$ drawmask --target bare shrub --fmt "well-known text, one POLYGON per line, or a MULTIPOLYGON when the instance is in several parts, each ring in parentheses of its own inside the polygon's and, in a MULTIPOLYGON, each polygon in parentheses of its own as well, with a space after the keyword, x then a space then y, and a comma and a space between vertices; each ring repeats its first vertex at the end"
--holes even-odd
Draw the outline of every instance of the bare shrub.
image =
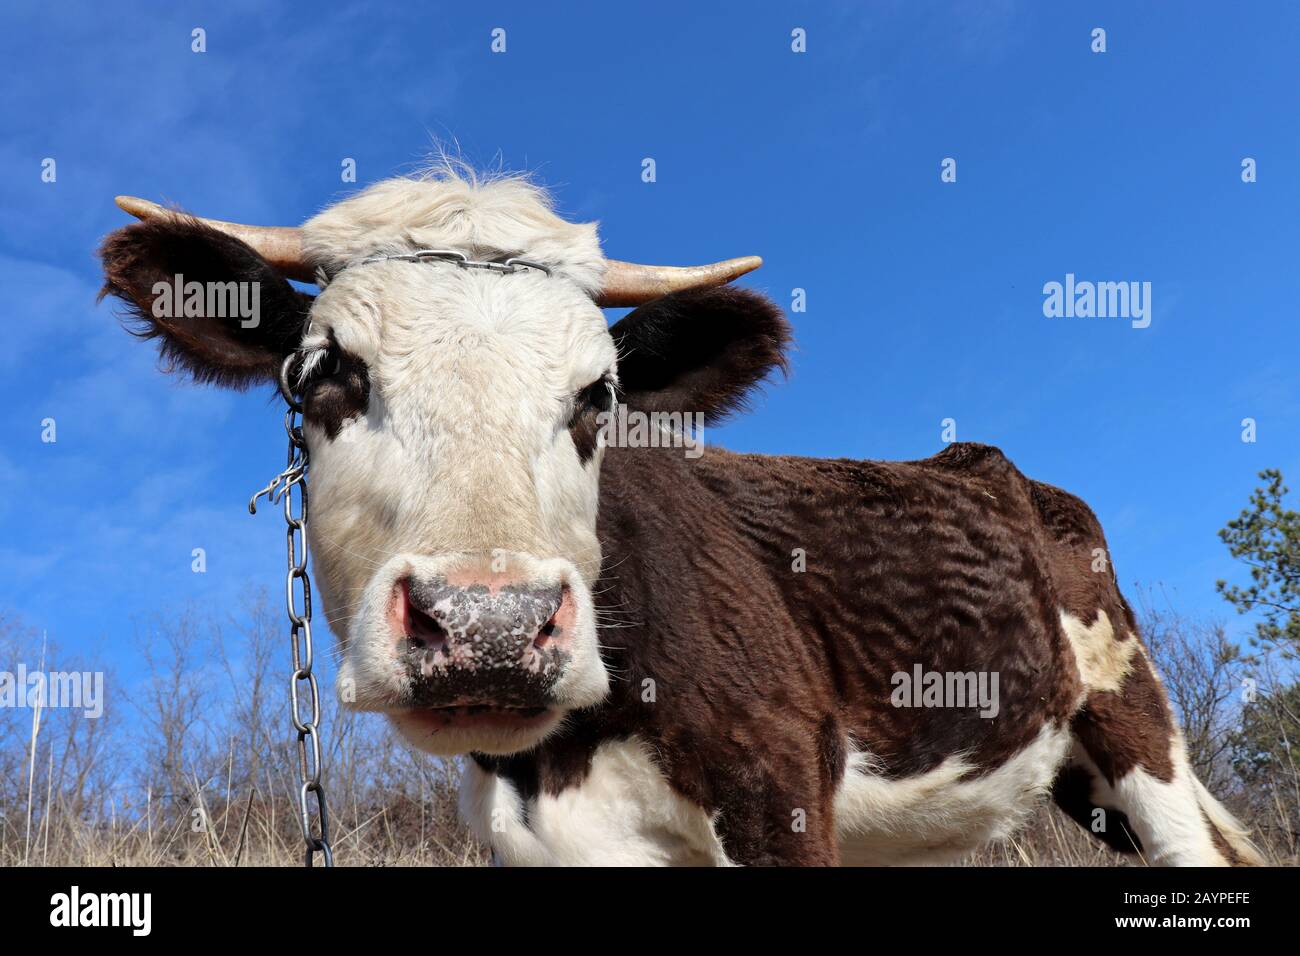
MULTIPOLYGON (((114 689, 103 716, 92 721, 76 710, 0 708, 0 865, 296 865, 302 861, 302 842, 297 815, 297 755, 287 712, 288 647, 280 609, 259 593, 234 614, 210 620, 193 609, 152 619, 134 642, 145 674, 125 696, 111 678, 104 685, 114 689)), ((379 718, 340 711, 331 693, 322 696, 333 841, 339 865, 478 865, 487 855, 455 817, 460 765, 415 755, 395 740, 379 718)), ((74 662, 49 645, 41 658, 41 637, 0 616, 0 666, 73 670, 74 662)))

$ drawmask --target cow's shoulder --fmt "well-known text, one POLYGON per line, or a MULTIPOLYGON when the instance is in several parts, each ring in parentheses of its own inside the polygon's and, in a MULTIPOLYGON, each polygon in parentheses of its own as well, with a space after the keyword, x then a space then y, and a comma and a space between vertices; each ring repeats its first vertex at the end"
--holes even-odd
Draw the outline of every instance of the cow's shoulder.
POLYGON ((1042 521, 1051 538, 1062 545, 1095 543, 1104 546, 1104 536, 1100 522, 1093 511, 1081 498, 1070 492, 1045 482, 1030 480, 1031 497, 1042 521))
POLYGON ((1120 640, 1137 631, 1135 615, 1119 588, 1111 552, 1101 523, 1091 508, 1076 495, 1047 483, 1032 481, 1031 495, 1049 543, 1048 561, 1054 585, 1062 611, 1086 625, 1098 620, 1103 613, 1120 640))
POLYGON ((950 482, 965 483, 986 490, 1014 490, 1028 502, 1031 482, 997 446, 972 442, 954 442, 936 454, 924 459, 901 463, 931 478, 941 478, 950 482))
POLYGON ((954 442, 947 445, 939 452, 927 458, 912 463, 935 469, 971 474, 998 473, 1008 470, 1015 471, 1015 467, 1001 449, 996 446, 975 442, 954 442))

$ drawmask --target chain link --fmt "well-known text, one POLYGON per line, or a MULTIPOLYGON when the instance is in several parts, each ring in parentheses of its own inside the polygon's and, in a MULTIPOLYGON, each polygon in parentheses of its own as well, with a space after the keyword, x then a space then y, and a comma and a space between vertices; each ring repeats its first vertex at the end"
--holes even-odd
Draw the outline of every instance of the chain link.
POLYGON ((511 274, 526 269, 540 272, 548 276, 552 275, 551 268, 539 262, 515 256, 499 261, 471 259, 466 253, 456 250, 423 249, 401 254, 372 256, 360 260, 354 265, 363 265, 386 261, 418 262, 449 262, 461 267, 482 269, 501 274, 511 274))
POLYGON ((249 512, 255 514, 258 499, 264 496, 273 503, 282 502, 286 528, 287 568, 285 583, 287 613, 290 624, 293 670, 289 683, 292 724, 297 736, 300 787, 298 795, 300 823, 305 845, 304 866, 312 867, 319 852, 326 867, 333 867, 326 796, 322 780, 321 716, 319 690, 313 667, 312 612, 307 529, 309 499, 307 481, 308 454, 301 423, 302 408, 289 380, 296 355, 288 356, 280 368, 279 389, 286 402, 285 427, 288 439, 287 467, 249 500, 249 512), (305 685, 310 713, 304 720, 301 695, 305 685), (294 488, 298 490, 296 514, 294 488))

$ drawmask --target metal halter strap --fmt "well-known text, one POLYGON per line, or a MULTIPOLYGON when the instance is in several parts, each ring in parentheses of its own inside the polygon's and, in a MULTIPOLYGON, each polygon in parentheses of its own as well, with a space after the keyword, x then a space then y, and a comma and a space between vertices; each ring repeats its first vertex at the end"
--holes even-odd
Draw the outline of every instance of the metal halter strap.
POLYGON ((472 259, 464 252, 453 250, 426 249, 401 254, 372 256, 360 260, 354 265, 362 265, 385 261, 422 262, 449 262, 461 267, 484 269, 501 274, 510 274, 526 269, 538 271, 550 277, 553 273, 549 267, 540 263, 520 257, 511 257, 501 261, 478 260, 472 259))
POLYGON ((249 514, 256 514, 257 500, 265 495, 274 504, 282 500, 287 528, 287 550, 286 601, 294 670, 290 679, 291 720, 297 735, 300 774, 299 807, 301 828, 305 844, 304 865, 312 868, 317 853, 321 853, 325 867, 333 867, 333 856, 330 844, 326 796, 322 780, 322 748, 319 731, 321 712, 318 685, 313 669, 312 613, 306 530, 308 517, 308 491, 306 479, 308 454, 300 418, 302 407, 290 382, 290 371, 297 353, 286 356, 279 372, 279 390, 287 405, 285 428, 288 438, 287 466, 249 500, 249 514), (308 692, 310 707, 309 719, 303 720, 300 709, 300 691, 304 683, 308 692), (296 611, 294 579, 301 582, 302 611, 296 611), (299 489, 299 514, 294 516, 292 491, 295 486, 299 489), (313 832, 313 813, 308 799, 315 794, 315 814, 317 829, 313 832))

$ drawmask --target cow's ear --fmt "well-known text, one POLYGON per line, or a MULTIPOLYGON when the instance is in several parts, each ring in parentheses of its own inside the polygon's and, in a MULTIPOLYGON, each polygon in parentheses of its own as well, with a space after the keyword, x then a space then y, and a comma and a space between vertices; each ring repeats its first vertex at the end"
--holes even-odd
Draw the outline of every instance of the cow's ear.
POLYGON ((619 356, 618 372, 623 402, 634 411, 702 412, 710 425, 744 408, 753 390, 773 369, 787 370, 786 350, 791 340, 790 328, 779 307, 769 299, 747 289, 725 287, 672 293, 637 308, 614 325, 611 330, 619 356))
POLYGON ((238 388, 276 379, 283 358, 299 344, 314 297, 296 290, 248 245, 185 216, 136 223, 109 234, 99 250, 106 280, 99 296, 115 295, 127 304, 128 326, 135 335, 160 340, 160 353, 169 370, 183 369, 196 380, 238 388))

